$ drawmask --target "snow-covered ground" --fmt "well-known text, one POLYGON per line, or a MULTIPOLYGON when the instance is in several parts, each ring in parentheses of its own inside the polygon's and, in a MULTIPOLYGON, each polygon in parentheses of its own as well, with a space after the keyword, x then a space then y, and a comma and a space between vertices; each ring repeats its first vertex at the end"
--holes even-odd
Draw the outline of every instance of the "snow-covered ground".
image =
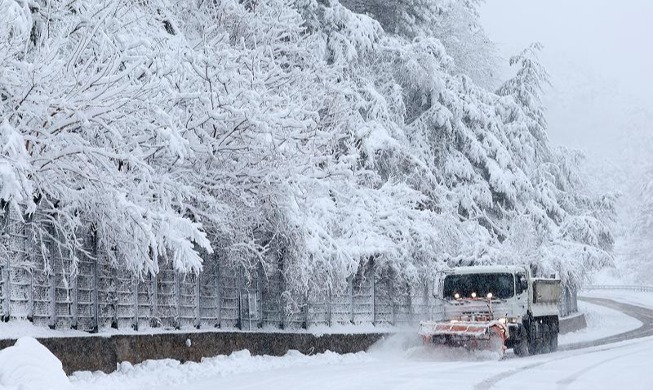
MULTIPOLYGON (((439 388, 462 389, 523 389, 527 382, 529 389, 653 389, 653 370, 647 369, 653 349, 653 338, 646 338, 586 349, 522 358, 517 358, 510 354, 500 361, 495 354, 425 349, 418 344, 412 334, 401 334, 386 339, 367 352, 342 355, 331 353, 308 356, 292 351, 282 357, 252 356, 246 351, 206 359, 201 363, 180 363, 173 360, 150 361, 137 365, 124 363, 113 374, 78 372, 69 377, 70 386, 52 381, 49 389, 127 390, 136 389, 175 389, 204 390, 220 388, 281 390, 302 389, 430 389, 439 388)), ((590 340, 637 328, 641 323, 616 311, 581 302, 581 309, 587 313, 588 329, 560 337, 561 344, 590 340)), ((599 291, 587 295, 604 297, 653 308, 653 294, 632 292, 599 291)), ((0 389, 19 389, 18 384, 10 380, 30 378, 30 373, 42 377, 44 369, 27 366, 20 368, 22 376, 8 375, 0 364, 0 389)), ((29 342, 23 342, 31 347, 13 353, 17 356, 35 354, 32 359, 41 359, 47 352, 33 347, 29 342)), ((61 371, 49 363, 53 378, 60 378, 61 371)), ((12 352, 4 352, 0 359, 6 359, 12 352)), ((44 388, 25 386, 24 390, 44 388)))
MULTIPOLYGON (((643 324, 638 320, 612 309, 579 301, 578 306, 580 312, 584 313, 588 325, 587 328, 571 333, 559 336, 559 344, 562 345, 593 340, 622 333, 639 327, 643 324)), ((653 298, 650 303, 652 309, 653 307, 653 298)), ((602 296, 606 296, 604 291, 602 296)), ((596 296, 601 298, 601 295, 596 296)))

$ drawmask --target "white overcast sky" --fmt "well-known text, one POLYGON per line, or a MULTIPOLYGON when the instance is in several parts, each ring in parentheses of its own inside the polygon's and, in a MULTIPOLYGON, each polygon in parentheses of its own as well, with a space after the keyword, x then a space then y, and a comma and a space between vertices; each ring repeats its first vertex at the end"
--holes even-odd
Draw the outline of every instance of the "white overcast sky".
POLYGON ((545 46, 541 58, 552 78, 553 88, 545 96, 549 125, 549 133, 552 143, 585 150, 591 163, 605 173, 627 173, 631 180, 642 174, 644 167, 653 165, 653 0, 545 0, 487 0, 481 10, 481 19, 490 38, 497 44, 501 54, 506 58, 537 40, 545 46))

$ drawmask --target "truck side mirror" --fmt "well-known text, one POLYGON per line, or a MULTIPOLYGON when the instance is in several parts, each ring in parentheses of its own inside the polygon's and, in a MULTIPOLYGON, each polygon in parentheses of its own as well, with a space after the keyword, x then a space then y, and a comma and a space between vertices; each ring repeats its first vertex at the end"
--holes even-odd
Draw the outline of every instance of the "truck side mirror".
POLYGON ((529 290, 528 289, 528 281, 524 276, 520 276, 519 281, 519 285, 521 292, 529 290))

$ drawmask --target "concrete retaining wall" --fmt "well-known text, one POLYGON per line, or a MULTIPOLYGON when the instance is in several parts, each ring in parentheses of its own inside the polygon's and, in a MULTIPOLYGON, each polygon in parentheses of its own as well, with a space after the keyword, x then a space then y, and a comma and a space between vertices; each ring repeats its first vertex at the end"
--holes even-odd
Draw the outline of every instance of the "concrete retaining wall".
POLYGON ((583 329, 587 327, 585 316, 583 313, 578 313, 571 316, 565 317, 560 319, 559 328, 560 328, 559 333, 562 334, 570 333, 579 330, 583 329))
MULTIPOLYGON (((98 336, 94 337, 40 338, 39 341, 61 360, 65 373, 70 374, 75 371, 94 371, 98 370, 108 373, 116 370, 118 363, 126 361, 135 364, 151 359, 174 359, 183 362, 190 361, 199 362, 204 357, 230 354, 235 351, 247 349, 254 355, 264 355, 281 356, 291 349, 297 350, 305 354, 321 353, 328 350, 339 353, 352 353, 366 350, 374 343, 382 338, 385 334, 331 334, 320 336, 309 334, 232 332, 214 332, 212 333, 181 333, 146 335, 119 335, 107 337, 98 336)), ((0 340, 0 349, 13 345, 16 340, 0 340)))

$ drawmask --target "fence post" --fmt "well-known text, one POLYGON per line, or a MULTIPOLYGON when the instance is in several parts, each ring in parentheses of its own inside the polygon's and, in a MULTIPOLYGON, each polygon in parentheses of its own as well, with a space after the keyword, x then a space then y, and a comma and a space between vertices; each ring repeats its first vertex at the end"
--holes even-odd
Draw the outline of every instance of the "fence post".
POLYGON ((371 268, 371 291, 372 313, 372 324, 375 325, 377 324, 376 297, 376 285, 375 268, 373 265, 371 268))
POLYGON ((328 326, 332 326, 333 324, 333 299, 332 292, 331 288, 329 288, 328 293, 328 316, 327 323, 328 321, 328 326))
POLYGON ((303 328, 308 330, 309 324, 310 302, 310 293, 307 292, 306 295, 304 318, 303 323, 303 328))
POLYGON ((237 293, 238 309, 238 315, 236 327, 240 330, 243 330, 244 326, 243 324, 243 320, 242 311, 243 311, 242 304, 242 293, 241 274, 240 270, 237 270, 236 275, 236 281, 235 281, 237 293))
POLYGON ((10 271, 11 267, 11 259, 8 257, 6 260, 2 275, 3 279, 4 290, 3 309, 3 313, 5 320, 9 320, 11 313, 11 304, 10 300, 11 294, 10 271))
POLYGON ((195 326, 198 330, 201 326, 201 307, 200 309, 201 302, 200 291, 201 279, 202 273, 197 273, 195 280, 196 282, 194 288, 195 298, 194 296, 195 302, 194 301, 195 309, 195 326))
POLYGON ((51 251, 50 258, 50 269, 48 273, 48 293, 50 305, 50 328, 54 329, 56 325, 57 320, 56 305, 56 261, 53 261, 51 251))
POLYGON ((151 322, 152 326, 156 326, 157 327, 161 326, 162 322, 160 316, 158 294, 158 277, 159 273, 150 273, 151 287, 150 286, 151 293, 150 301, 151 309, 151 315, 152 317, 151 322))
POLYGON ((176 323, 174 325, 176 329, 180 329, 181 325, 180 317, 181 311, 181 295, 180 286, 179 273, 175 270, 173 274, 174 286, 175 307, 176 313, 174 322, 176 323))
POLYGON ((355 275, 350 278, 349 282, 350 300, 350 323, 354 324, 354 289, 354 285, 353 281, 355 275))
POLYGON ((72 294, 72 305, 70 306, 71 314, 71 323, 70 325, 72 329, 78 329, 79 313, 79 290, 78 275, 72 275, 72 273, 68 276, 70 279, 70 286, 69 290, 72 294))
POLYGON ((222 328, 222 291, 221 289, 223 284, 221 280, 221 266, 217 264, 216 269, 216 276, 215 274, 216 281, 216 285, 217 307, 217 323, 219 328, 222 328))
POLYGON ((260 262, 257 268, 256 289, 256 294, 255 299, 257 303, 257 328, 263 328, 263 290, 264 272, 263 267, 260 262))
POLYGON ((132 276, 132 284, 134 303, 133 302, 134 306, 133 329, 138 331, 139 327, 139 307, 138 284, 138 277, 134 276, 132 276))
MULTIPOLYGON (((33 318, 34 308, 34 288, 33 265, 29 268, 29 291, 27 292, 28 298, 27 318, 31 320, 33 318)), ((27 260, 34 265, 34 254, 33 241, 30 234, 28 234, 28 225, 24 225, 25 238, 25 244, 27 260)))
MULTIPOLYGON (((0 292, 0 296, 2 296, 2 301, 0 304, 2 311, 2 319, 4 320, 8 319, 8 314, 9 308, 7 299, 9 295, 7 292, 8 278, 9 258, 2 260, 0 258, 0 277, 2 280, 2 284, 0 292)), ((10 236, 6 231, 9 219, 9 208, 8 203, 1 199, 0 200, 0 234, 3 239, 10 236)))
POLYGON ((92 332, 95 333, 99 332, 99 293, 99 264, 98 247, 97 230, 92 227, 91 231, 92 249, 92 263, 91 261, 92 273, 91 297, 93 304, 93 321, 92 332))

